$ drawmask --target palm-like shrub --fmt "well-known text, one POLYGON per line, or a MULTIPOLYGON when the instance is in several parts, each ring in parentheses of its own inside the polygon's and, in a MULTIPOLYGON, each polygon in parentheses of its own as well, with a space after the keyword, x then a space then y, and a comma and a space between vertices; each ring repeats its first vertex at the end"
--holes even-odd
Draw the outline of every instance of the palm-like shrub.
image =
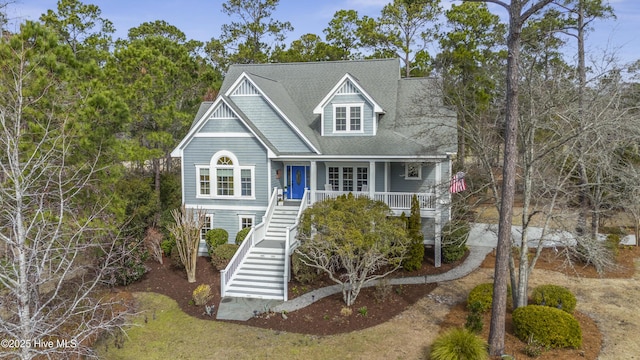
POLYGON ((487 343, 481 338, 470 331, 462 328, 454 328, 439 336, 434 342, 431 349, 430 358, 433 360, 483 360, 488 359, 487 343))

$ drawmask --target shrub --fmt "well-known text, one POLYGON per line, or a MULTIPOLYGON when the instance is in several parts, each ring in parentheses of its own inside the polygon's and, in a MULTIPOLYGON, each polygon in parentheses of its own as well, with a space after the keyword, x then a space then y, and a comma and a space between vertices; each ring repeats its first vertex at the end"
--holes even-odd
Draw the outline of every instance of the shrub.
POLYGON ((174 244, 171 250, 170 254, 171 266, 176 269, 181 270, 185 269, 184 268, 184 264, 183 264, 179 254, 179 250, 178 250, 176 245, 174 244))
POLYGON ((533 289, 532 296, 532 304, 553 307, 557 308, 571 314, 574 312, 577 302, 575 297, 571 291, 561 286, 553 285, 541 285, 533 289))
POLYGON ((466 359, 483 360, 489 358, 487 349, 488 345, 485 341, 468 330, 461 328, 454 328, 439 336, 434 342, 431 349, 430 358, 433 360, 457 360, 466 359))
POLYGON ((148 252, 153 258, 161 264, 163 263, 163 251, 161 245, 163 238, 163 234, 156 228, 151 227, 146 230, 144 241, 146 248, 148 252))
POLYGON ((193 301, 196 306, 201 306, 206 304, 211 297, 211 289, 210 285, 206 284, 201 284, 193 291, 192 296, 193 301))
MULTIPOLYGON (((478 285, 471 290, 467 298, 467 306, 471 311, 475 308, 477 312, 483 313, 491 309, 492 305, 493 295, 493 283, 484 283, 478 285)), ((511 301, 511 288, 509 285, 507 288, 507 302, 511 301)))
POLYGON ((236 234, 235 240, 235 244, 237 245, 240 245, 244 240, 250 231, 251 229, 251 227, 246 227, 242 229, 236 234))
POLYGON ((466 243, 469 235, 470 227, 467 221, 460 220, 456 220, 448 223, 442 228, 442 258, 443 262, 448 263, 454 262, 462 258, 467 250, 466 243))
POLYGON ((169 236, 162 241, 160 245, 163 252, 165 256, 170 256, 173 248, 176 244, 175 238, 172 237, 174 236, 169 236))
MULTIPOLYGON (((145 262, 149 256, 144 244, 132 238, 126 238, 118 241, 113 250, 112 255, 115 260, 114 264, 107 273, 106 280, 110 285, 121 285, 125 286, 139 280, 149 269, 146 267, 145 262)), ((104 261, 110 261, 105 256, 104 261)))
POLYGON ((521 340, 525 342, 530 341, 536 341, 537 343, 550 348, 563 348, 567 347, 578 348, 582 345, 582 340, 581 329, 577 320, 570 314, 566 312, 552 307, 536 305, 530 305, 518 308, 513 311, 512 316, 515 335, 521 340))
POLYGON ((468 303, 468 308, 470 312, 467 316, 465 326, 466 329, 472 332, 476 333, 480 333, 483 328, 482 307, 482 303, 478 302, 468 303))
POLYGON ((219 246, 228 243, 228 232, 221 228, 216 228, 208 231, 205 235, 205 239, 208 250, 210 256, 214 250, 219 246))
POLYGON ((402 267, 407 271, 414 271, 421 268, 425 253, 424 242, 424 237, 421 231, 421 222, 419 202, 415 193, 412 198, 410 217, 406 220, 408 235, 410 239, 410 243, 408 251, 403 260, 402 267))
POLYGON ((320 274, 318 269, 305 265, 300 259, 301 255, 295 252, 291 256, 291 269, 295 280, 303 284, 307 284, 311 283, 317 279, 320 274))
POLYGON ((619 252, 619 247, 621 239, 621 236, 618 234, 611 233, 607 235, 606 240, 606 248, 610 250, 613 255, 614 256, 618 256, 619 252))
POLYGON ((222 270, 226 267, 229 262, 233 257, 239 246, 234 244, 223 244, 216 247, 211 254, 211 261, 213 266, 218 270, 222 270))

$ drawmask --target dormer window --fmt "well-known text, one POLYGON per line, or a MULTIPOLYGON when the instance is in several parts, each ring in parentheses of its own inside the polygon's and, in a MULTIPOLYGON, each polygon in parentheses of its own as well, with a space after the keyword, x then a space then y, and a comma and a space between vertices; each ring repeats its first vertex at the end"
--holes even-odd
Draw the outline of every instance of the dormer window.
POLYGON ((334 104, 334 117, 335 121, 334 132, 363 132, 363 116, 362 118, 363 110, 363 104, 334 104))

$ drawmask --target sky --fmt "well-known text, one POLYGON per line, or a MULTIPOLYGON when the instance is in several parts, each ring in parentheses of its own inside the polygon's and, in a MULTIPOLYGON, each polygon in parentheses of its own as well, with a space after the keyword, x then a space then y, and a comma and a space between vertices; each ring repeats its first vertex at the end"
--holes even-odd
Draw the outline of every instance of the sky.
MULTIPOLYGON (((229 18, 222 11, 223 0, 83 0, 83 4, 96 4, 102 10, 102 17, 110 20, 116 28, 115 38, 125 38, 128 30, 145 22, 164 20, 184 32, 188 39, 193 39, 205 42, 219 35, 222 24, 229 22, 229 18)), ((608 0, 614 9, 617 19, 597 20, 593 25, 593 30, 588 36, 586 43, 589 61, 592 65, 599 66, 604 53, 615 54, 620 64, 632 62, 640 59, 640 0, 608 0)), ((288 34, 286 45, 308 33, 314 33, 324 38, 323 32, 336 11, 342 9, 350 9, 357 10, 360 16, 378 17, 382 8, 392 0, 280 0, 274 18, 281 21, 289 21, 295 30, 288 34)), ((8 10, 9 17, 17 22, 24 20, 36 20, 49 9, 56 9, 58 0, 16 0, 8 10)), ((506 21, 505 9, 493 4, 489 9, 506 21)), ((462 1, 442 0, 443 8, 448 9, 452 3, 460 4, 462 1)), ((433 45, 428 51, 433 52, 438 51, 433 45)))

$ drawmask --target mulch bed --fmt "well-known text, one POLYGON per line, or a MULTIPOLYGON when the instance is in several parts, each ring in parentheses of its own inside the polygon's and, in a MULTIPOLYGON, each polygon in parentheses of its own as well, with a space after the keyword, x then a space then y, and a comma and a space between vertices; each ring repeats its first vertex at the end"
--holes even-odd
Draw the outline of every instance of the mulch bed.
MULTIPOLYGON (((244 322, 228 321, 246 325, 289 332, 319 335, 325 335, 348 332, 362 329, 386 322, 431 292, 438 285, 432 284, 389 286, 389 289, 383 290, 378 287, 363 288, 351 310, 353 315, 349 316, 341 312, 345 306, 341 293, 324 298, 302 309, 286 314, 287 321, 279 314, 264 314, 244 322), (380 294, 386 291, 389 295, 380 294), (384 296, 384 301, 379 300, 384 296)), ((164 258, 164 264, 153 262, 147 262, 149 270, 139 282, 118 289, 130 292, 156 292, 174 299, 185 313, 200 319, 215 320, 215 316, 211 317, 204 313, 204 306, 195 306, 192 301, 192 293, 199 284, 207 284, 211 286, 213 296, 206 305, 215 305, 217 310, 220 300, 220 281, 219 272, 212 266, 207 257, 199 257, 197 261, 196 283, 188 283, 185 271, 173 268, 169 259, 164 258)), ((400 270, 394 273, 391 277, 407 277, 429 275, 443 273, 455 267, 466 259, 466 255, 459 261, 435 268, 432 248, 426 248, 422 269, 410 272, 400 270)), ((289 295, 290 299, 303 293, 324 286, 335 285, 325 278, 311 285, 298 283, 294 281, 289 283, 289 295)))
MULTIPOLYGON (((244 322, 228 321, 245 325, 288 332, 318 335, 328 335, 359 330, 383 323, 399 314, 435 289, 436 284, 393 286, 386 290, 387 294, 384 301, 380 301, 382 290, 378 287, 363 288, 354 305, 347 311, 341 293, 318 300, 308 307, 286 314, 286 319, 280 314, 263 314, 244 322)), ((174 299, 185 313, 197 318, 215 321, 215 317, 204 315, 204 306, 195 306, 192 301, 192 292, 199 284, 210 284, 212 291, 212 297, 208 304, 218 306, 220 299, 220 289, 219 272, 212 266, 206 257, 199 257, 197 264, 196 283, 188 283, 185 271, 173 268, 167 258, 162 265, 156 262, 146 263, 150 270, 140 281, 118 290, 130 292, 156 292, 174 299)), ((621 278, 633 277, 634 269, 634 259, 640 257, 640 247, 622 249, 617 259, 620 267, 603 275, 597 274, 592 267, 577 266, 572 268, 566 268, 552 249, 545 249, 535 268, 564 272, 570 276, 621 278)), ((581 324, 585 346, 579 350, 556 350, 544 353, 540 359, 596 359, 599 353, 602 336, 593 320, 578 312, 576 316, 581 324)), ((446 272, 456 266, 465 259, 437 268, 433 266, 433 249, 427 248, 422 268, 412 272, 398 271, 391 276, 398 277, 430 275, 446 272)), ((467 315, 465 304, 458 304, 452 308, 442 325, 444 329, 451 326, 463 326, 467 315)), ((293 281, 289 284, 290 298, 322 286, 334 285, 325 278, 313 285, 300 284, 293 281)), ((505 348, 521 348, 525 345, 514 337, 507 327, 505 342, 505 348)), ((480 267, 493 268, 495 263, 495 252, 489 254, 480 267)), ((485 332, 489 331, 488 316, 485 316, 485 332)))

